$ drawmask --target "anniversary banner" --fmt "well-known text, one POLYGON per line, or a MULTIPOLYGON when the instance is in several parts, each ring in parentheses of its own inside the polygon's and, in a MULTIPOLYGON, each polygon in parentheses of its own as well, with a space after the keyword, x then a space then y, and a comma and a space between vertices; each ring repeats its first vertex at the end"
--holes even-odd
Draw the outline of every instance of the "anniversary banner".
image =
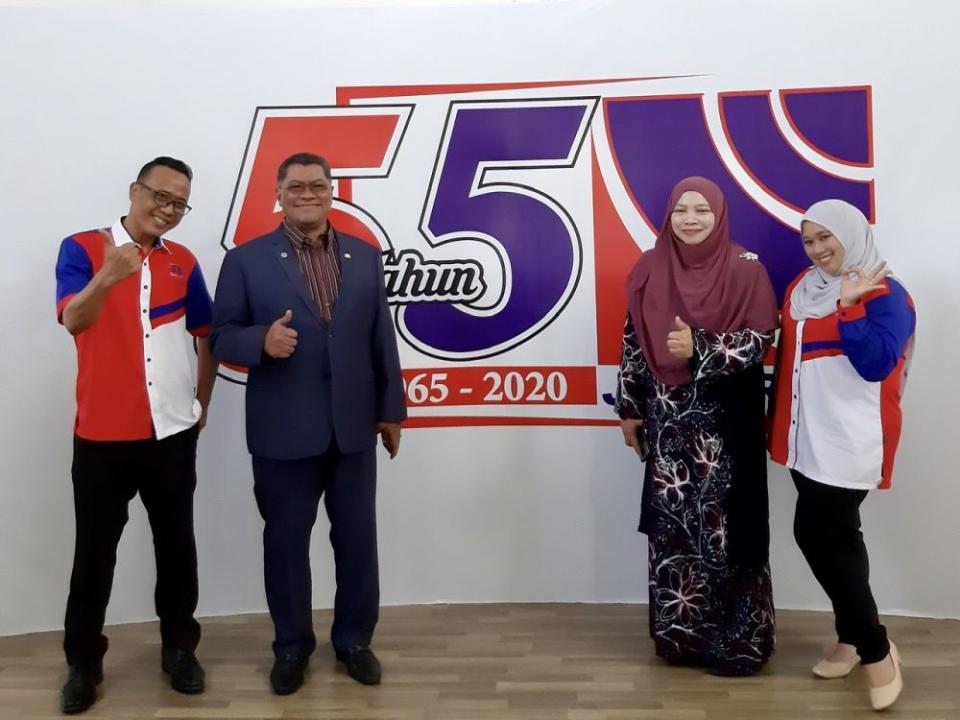
MULTIPOLYGON (((701 174, 718 182, 728 199, 732 236, 765 263, 778 295, 807 262, 796 234, 803 208, 825 196, 846 199, 874 219, 871 87, 716 88, 713 76, 688 76, 507 84, 340 87, 329 104, 255 108, 249 136, 236 141, 245 149, 221 243, 226 250, 275 228, 281 218, 275 191, 276 166, 289 154, 306 150, 329 158, 336 184, 332 224, 382 249, 388 297, 394 310, 412 426, 469 425, 593 425, 613 423, 612 400, 625 315, 624 279, 635 260, 654 243, 671 186, 682 177, 701 174)), ((242 367, 225 370, 230 379, 243 382, 242 367)))

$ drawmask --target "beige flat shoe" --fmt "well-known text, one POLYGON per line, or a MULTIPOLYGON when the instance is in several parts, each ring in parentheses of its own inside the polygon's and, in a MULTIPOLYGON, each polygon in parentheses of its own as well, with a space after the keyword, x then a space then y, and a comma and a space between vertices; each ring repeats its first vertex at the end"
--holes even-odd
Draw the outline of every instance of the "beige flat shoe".
POLYGON ((812 670, 815 675, 821 678, 830 679, 842 678, 850 674, 855 667, 860 663, 860 659, 859 655, 854 655, 851 659, 844 661, 832 661, 827 659, 823 659, 813 666, 812 670))
POLYGON ((872 707, 876 711, 881 711, 893 705, 898 698, 903 688, 903 681, 901 669, 901 660, 896 646, 891 641, 890 646, 890 655, 894 664, 894 677, 892 681, 883 686, 870 688, 870 699, 872 707))

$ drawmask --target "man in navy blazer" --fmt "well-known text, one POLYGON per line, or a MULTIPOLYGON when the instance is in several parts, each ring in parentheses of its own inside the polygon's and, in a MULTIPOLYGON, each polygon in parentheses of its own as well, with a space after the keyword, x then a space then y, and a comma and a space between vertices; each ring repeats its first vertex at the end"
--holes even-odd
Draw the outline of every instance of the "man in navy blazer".
POLYGON ((377 433, 393 459, 399 449, 401 421, 407 416, 394 326, 388 308, 380 251, 355 237, 335 231, 326 219, 333 200, 330 165, 320 156, 300 152, 286 159, 278 169, 277 197, 285 218, 277 229, 227 252, 216 289, 210 345, 217 359, 249 368, 246 392, 246 436, 253 467, 255 499, 264 522, 264 573, 268 604, 275 627, 274 660, 270 683, 277 694, 289 694, 300 688, 309 657, 316 646, 311 610, 310 537, 322 495, 331 526, 330 539, 335 558, 337 587, 331 639, 336 656, 354 679, 369 685, 380 682, 381 666, 369 646, 380 609, 375 506, 377 433))

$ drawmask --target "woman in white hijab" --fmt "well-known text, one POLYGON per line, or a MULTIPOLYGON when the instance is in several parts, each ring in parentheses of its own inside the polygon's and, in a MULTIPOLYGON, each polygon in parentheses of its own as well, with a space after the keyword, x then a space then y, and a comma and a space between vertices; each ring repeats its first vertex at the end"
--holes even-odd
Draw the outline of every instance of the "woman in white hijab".
POLYGON ((873 709, 880 710, 894 704, 903 687, 899 654, 880 623, 870 586, 868 558, 860 528, 859 508, 871 488, 889 489, 902 420, 900 401, 915 325, 914 303, 901 283, 890 275, 875 246, 872 228, 859 209, 839 200, 825 200, 812 205, 802 219, 801 230, 804 249, 813 266, 800 274, 787 291, 782 312, 770 445, 771 459, 789 468, 798 491, 794 535, 815 576, 833 604, 838 643, 812 670, 822 678, 845 677, 860 663, 866 671, 873 709))

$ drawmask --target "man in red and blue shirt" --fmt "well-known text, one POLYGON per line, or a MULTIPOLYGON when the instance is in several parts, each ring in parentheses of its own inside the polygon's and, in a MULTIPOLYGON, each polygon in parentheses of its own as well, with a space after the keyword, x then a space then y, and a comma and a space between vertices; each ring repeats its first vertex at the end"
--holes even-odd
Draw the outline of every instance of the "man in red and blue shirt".
POLYGON ((197 436, 204 424, 217 370, 206 341, 211 319, 211 299, 197 261, 187 248, 161 237, 187 214, 192 172, 183 161, 160 156, 145 165, 129 188, 130 210, 111 227, 74 234, 62 241, 56 268, 58 319, 75 338, 78 356, 77 401, 72 472, 76 521, 75 555, 66 612, 64 647, 70 675, 60 694, 63 713, 81 712, 94 704, 108 642, 102 631, 114 573, 117 546, 128 515, 127 504, 138 492, 147 511, 154 538, 157 572, 155 600, 162 638, 161 665, 176 690, 190 694, 204 691, 204 672, 194 655, 201 629, 194 616, 198 595, 196 548, 192 522, 197 436), (197 339, 199 361, 194 361, 193 338, 197 339))

